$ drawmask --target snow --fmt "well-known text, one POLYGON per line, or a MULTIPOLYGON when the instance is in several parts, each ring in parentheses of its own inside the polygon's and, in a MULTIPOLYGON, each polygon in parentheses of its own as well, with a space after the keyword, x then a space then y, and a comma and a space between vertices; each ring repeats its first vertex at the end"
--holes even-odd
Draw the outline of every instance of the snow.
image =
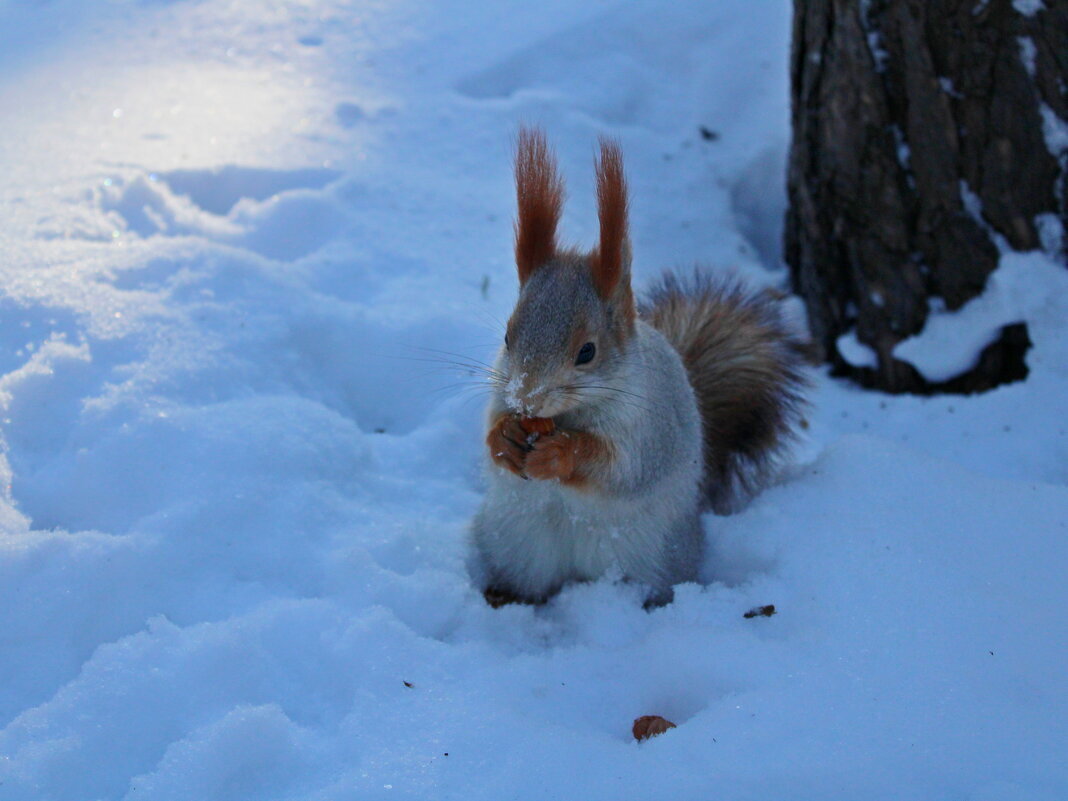
POLYGON ((911 161, 911 151, 904 133, 900 127, 896 124, 891 127, 895 139, 898 162, 904 171, 910 186, 915 186, 915 179, 912 172, 911 161))
POLYGON ((1028 73, 1032 80, 1036 78, 1037 74, 1037 48, 1032 37, 1017 37, 1017 41, 1020 49, 1020 57, 1028 73))
POLYGON ((1035 221, 1043 251, 1055 258, 1059 255, 1064 253, 1064 228, 1060 219, 1053 211, 1035 216, 1035 221))
POLYGON ((933 307, 922 332, 897 344, 893 351, 896 358, 909 362, 930 381, 945 381, 971 369, 983 348, 995 340, 1003 327, 1012 323, 1027 322, 1029 330, 1040 330, 1051 339, 1042 349, 1046 353, 1057 349, 1061 331, 1059 323, 1068 318, 1068 271, 1041 252, 1023 254, 1011 253, 1003 254, 999 268, 988 277, 984 292, 953 313, 942 307, 933 307))
POLYGON ((878 355, 874 350, 858 339, 856 331, 852 330, 838 337, 836 341, 836 346, 839 354, 850 364, 856 367, 874 368, 878 366, 878 355))
POLYGON ((1063 163, 1068 156, 1068 122, 1062 119, 1045 103, 1040 103, 1040 111, 1043 121, 1043 132, 1050 154, 1060 158, 1063 163))
POLYGON ((1045 9, 1045 3, 1041 0, 1013 0, 1013 5, 1017 12, 1028 17, 1033 16, 1040 11, 1045 9))
POLYGON ((961 200, 965 210, 987 235, 1001 253, 1011 252, 1011 248, 1006 238, 989 224, 984 217, 982 199, 971 189, 966 180, 962 179, 959 184, 961 200))
POLYGON ((672 605, 645 613, 634 588, 611 580, 567 589, 546 607, 489 609, 467 579, 465 529, 482 493, 481 366, 496 349, 515 294, 510 146, 520 121, 541 122, 556 145, 569 188, 563 238, 588 245, 594 238, 592 153, 599 133, 621 138, 631 183, 636 284, 648 283, 663 266, 715 265, 775 287, 785 280, 777 255, 788 126, 789 3, 385 3, 324 0, 99 3, 60 0, 0 4, 0 166, 0 638, 0 800, 120 799, 861 798, 1059 799, 1066 796, 1065 571, 1068 566, 1068 297, 1063 267, 1044 254, 1004 254, 990 291, 964 309, 968 323, 913 344, 918 362, 971 349, 973 333, 1023 318, 1033 339, 1029 380, 971 398, 882 397, 814 373, 813 406, 792 467, 739 515, 705 518, 709 547, 700 585, 679 586, 672 605), (640 745, 629 737, 633 718, 661 714, 679 727, 640 745), (773 602, 777 615, 749 620, 743 612, 773 602))
MULTIPOLYGON (((955 87, 951 78, 946 76, 940 76, 938 79, 940 86, 946 94, 955 99, 961 99, 963 96, 955 87)), ((1021 58, 1025 58, 1026 54, 1026 45, 1030 44, 1033 46, 1031 40, 1024 37, 1019 37, 1018 40, 1021 50, 1021 58)))

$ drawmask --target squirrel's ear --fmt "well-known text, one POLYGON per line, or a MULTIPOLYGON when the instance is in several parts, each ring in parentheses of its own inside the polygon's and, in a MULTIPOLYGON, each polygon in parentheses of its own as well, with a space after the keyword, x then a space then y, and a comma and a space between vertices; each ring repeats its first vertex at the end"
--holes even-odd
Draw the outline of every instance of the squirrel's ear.
POLYGON ((563 183, 557 172, 554 155, 548 145, 544 133, 539 129, 522 127, 519 132, 515 162, 515 176, 518 212, 515 227, 515 253, 520 283, 524 284, 532 272, 554 256, 556 252, 556 229, 561 215, 564 191, 563 183))
POLYGON ((629 286, 630 248, 628 233, 628 205, 626 181, 623 169, 622 152, 617 141, 601 138, 600 143, 600 155, 596 163, 598 210, 600 226, 600 239, 598 248, 591 254, 591 268, 595 285, 601 297, 607 300, 611 297, 622 280, 629 286))

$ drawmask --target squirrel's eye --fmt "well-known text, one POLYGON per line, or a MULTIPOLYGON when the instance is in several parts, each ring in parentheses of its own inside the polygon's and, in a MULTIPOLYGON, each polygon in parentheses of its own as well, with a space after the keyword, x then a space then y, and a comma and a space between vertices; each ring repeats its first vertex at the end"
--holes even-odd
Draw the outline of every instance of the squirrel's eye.
POLYGON ((509 338, 507 334, 505 334, 504 340, 505 348, 508 349, 509 347, 509 338))
POLYGON ((582 365, 592 361, 596 353, 596 348, 593 342, 587 342, 582 347, 579 352, 575 361, 575 365, 582 365))

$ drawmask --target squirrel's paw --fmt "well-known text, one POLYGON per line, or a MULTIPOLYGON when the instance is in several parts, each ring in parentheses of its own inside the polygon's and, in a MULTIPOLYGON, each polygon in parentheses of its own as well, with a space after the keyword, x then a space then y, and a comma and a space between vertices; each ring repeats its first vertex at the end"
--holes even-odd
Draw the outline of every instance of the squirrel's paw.
POLYGON ((566 482, 571 480, 575 474, 577 450, 577 442, 566 432, 558 431, 554 434, 539 437, 532 445, 532 450, 526 455, 525 466, 526 475, 530 478, 544 480, 555 479, 566 482))
POLYGON ((486 441, 492 459, 495 464, 525 478, 524 471, 525 461, 529 447, 526 442, 528 436, 521 426, 517 417, 510 414, 501 416, 491 428, 487 436, 486 441))

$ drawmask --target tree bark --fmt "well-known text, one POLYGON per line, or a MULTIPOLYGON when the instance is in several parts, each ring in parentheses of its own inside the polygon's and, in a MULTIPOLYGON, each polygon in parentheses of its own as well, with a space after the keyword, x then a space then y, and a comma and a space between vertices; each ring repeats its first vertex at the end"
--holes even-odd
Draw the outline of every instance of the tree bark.
POLYGON ((1068 225, 1065 182, 1068 156, 1051 132, 1068 117, 1068 0, 795 0, 791 63, 793 139, 789 164, 785 252, 796 290, 805 300, 815 341, 836 372, 890 392, 976 392, 1026 377, 1027 330, 1024 324, 1009 325, 977 358, 972 368, 948 381, 932 382, 893 354, 897 343, 922 331, 933 301, 953 311, 983 291, 988 275, 998 266, 999 246, 1020 250, 1063 248, 1056 241, 1068 225), (839 337, 851 332, 875 353, 874 365, 853 364, 838 350, 839 337))

